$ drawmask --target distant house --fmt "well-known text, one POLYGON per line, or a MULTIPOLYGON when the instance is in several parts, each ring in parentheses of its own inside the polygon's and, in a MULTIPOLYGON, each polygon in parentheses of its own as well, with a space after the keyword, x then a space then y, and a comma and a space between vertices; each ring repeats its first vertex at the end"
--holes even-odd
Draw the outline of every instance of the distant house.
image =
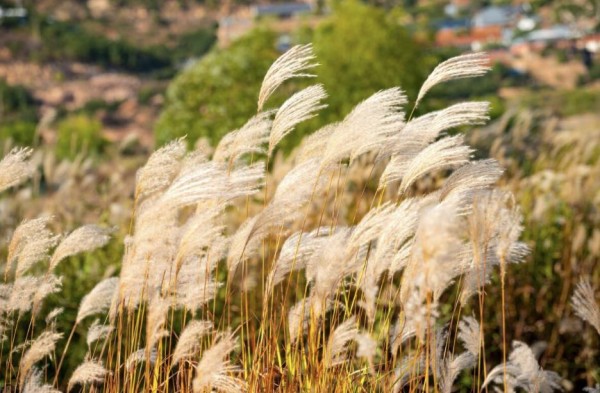
POLYGON ((519 7, 507 6, 490 6, 484 8, 473 15, 472 24, 475 27, 499 26, 506 27, 515 24, 521 13, 521 9, 519 7))
POLYGON ((513 54, 518 55, 522 55, 531 52, 539 52, 550 45, 560 49, 571 49, 575 44, 575 40, 579 39, 580 35, 576 31, 565 25, 555 25, 548 28, 534 30, 522 38, 513 42, 510 49, 513 54))
POLYGON ((499 26, 488 26, 484 27, 474 27, 470 29, 441 29, 436 32, 436 45, 444 47, 455 47, 472 50, 479 50, 485 45, 498 43, 503 41, 504 30, 499 26))
POLYGON ((0 6, 0 19, 5 19, 3 18, 10 19, 8 18, 18 19, 22 19, 27 17, 28 13, 26 8, 22 7, 4 8, 0 6))
POLYGON ((578 38, 579 35, 571 28, 565 25, 555 25, 549 28, 534 30, 527 35, 526 39, 531 42, 551 42, 567 40, 578 38))
POLYGON ((289 34, 300 26, 305 20, 308 24, 313 25, 317 23, 319 18, 313 14, 315 8, 312 2, 285 2, 283 3, 261 4, 248 7, 239 7, 232 13, 220 19, 219 24, 219 28, 217 33, 219 45, 223 47, 227 45, 253 28, 257 21, 265 19, 272 21, 271 27, 280 34, 280 39, 278 43, 278 48, 283 51, 289 46, 289 34))
POLYGON ((578 44, 579 44, 581 48, 585 48, 586 49, 592 53, 596 53, 600 52, 600 33, 595 33, 597 34, 590 34, 583 37, 579 40, 578 44))
POLYGON ((262 5, 256 5, 251 8, 254 18, 272 17, 280 19, 286 19, 308 14, 313 11, 313 7, 311 4, 299 2, 290 2, 286 3, 278 3, 262 5))

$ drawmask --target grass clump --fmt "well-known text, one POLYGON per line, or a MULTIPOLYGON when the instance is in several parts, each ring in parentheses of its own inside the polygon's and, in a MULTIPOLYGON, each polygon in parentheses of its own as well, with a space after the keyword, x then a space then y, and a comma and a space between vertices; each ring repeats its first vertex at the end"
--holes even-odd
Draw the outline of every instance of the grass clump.
MULTIPOLYGON (((68 333, 56 331, 60 311, 49 312, 45 325, 39 312, 47 295, 60 293, 62 282, 56 267, 66 258, 107 246, 110 230, 86 225, 64 236, 57 235, 49 228, 50 218, 25 221, 14 231, 5 265, 5 282, 0 289, 0 322, 7 351, 1 353, 3 383, 38 389, 77 388, 110 392, 374 391, 451 392, 455 387, 477 391, 493 385, 498 389, 546 392, 563 389, 560 375, 543 368, 533 346, 508 340, 512 326, 506 323, 507 297, 514 264, 522 264, 530 250, 521 240, 524 218, 512 194, 495 186, 503 171, 496 159, 476 160, 463 135, 447 136, 452 128, 485 124, 490 106, 484 102, 465 102, 417 117, 407 116, 437 83, 483 75, 488 69, 485 55, 461 55, 437 66, 422 88, 412 109, 402 88, 383 89, 361 102, 340 121, 313 132, 286 161, 274 153, 276 146, 302 122, 317 115, 327 102, 326 92, 318 83, 293 95, 278 108, 270 108, 270 96, 291 78, 311 77, 315 61, 311 45, 292 48, 272 65, 257 92, 257 112, 246 124, 223 137, 213 152, 208 147, 188 152, 185 139, 176 139, 157 150, 137 173, 132 214, 119 273, 103 279, 81 300, 75 322, 68 333), (78 367, 61 378, 71 342, 92 317, 99 318, 87 330, 88 351, 78 367), (485 323, 490 314, 500 316, 499 330, 493 332, 485 323), (494 337, 498 356, 491 357, 489 337, 494 337), (61 340, 67 340, 62 351, 51 357, 61 340), (490 286, 498 286, 497 296, 489 300, 490 286), (25 335, 18 333, 21 321, 28 323, 25 335)), ((20 184, 33 174, 28 150, 15 150, 0 162, 0 191, 20 184)), ((596 326, 598 310, 589 284, 579 285, 573 303, 581 317, 596 326)))

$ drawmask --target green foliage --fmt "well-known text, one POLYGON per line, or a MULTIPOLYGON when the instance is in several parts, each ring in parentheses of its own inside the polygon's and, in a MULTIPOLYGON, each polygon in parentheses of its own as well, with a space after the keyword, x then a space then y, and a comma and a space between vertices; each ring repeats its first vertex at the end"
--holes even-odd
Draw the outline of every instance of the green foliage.
POLYGON ((90 33, 77 24, 57 22, 49 23, 44 22, 41 26, 41 36, 43 43, 42 48, 32 55, 40 61, 63 60, 67 59, 88 62, 107 67, 119 68, 135 72, 146 72, 168 67, 171 63, 165 50, 158 48, 140 48, 123 40, 110 40, 102 36, 90 33))
POLYGON ((205 54, 213 45, 216 41, 216 26, 202 27, 183 35, 171 45, 140 46, 125 39, 110 39, 102 35, 90 31, 81 23, 68 23, 49 20, 44 15, 34 14, 30 29, 33 35, 40 38, 41 45, 32 51, 26 46, 11 48, 13 53, 20 56, 27 56, 33 60, 41 62, 56 61, 79 61, 96 64, 108 68, 115 68, 138 73, 153 73, 158 76, 167 77, 172 76, 176 67, 189 57, 199 57, 205 54))
MULTIPOLYGON (((74 325, 81 299, 87 294, 106 276, 118 273, 119 263, 123 252, 122 239, 116 234, 112 241, 106 246, 96 251, 71 257, 61 262, 56 272, 63 277, 62 290, 56 294, 50 296, 45 303, 43 316, 56 307, 63 307, 64 311, 58 319, 57 329, 68 334, 74 325)), ((69 347, 69 354, 66 358, 62 368, 60 381, 67 381, 73 371, 83 360, 87 351, 86 337, 89 327, 95 318, 91 316, 77 325, 73 339, 69 347)), ((58 343, 57 353, 61 354, 66 343, 64 340, 58 343)), ((101 350, 97 346, 96 351, 101 350)))
POLYGON ((329 107, 323 117, 328 121, 338 120, 359 102, 379 90, 395 86, 399 86, 406 91, 410 98, 414 99, 421 84, 434 65, 432 57, 425 55, 427 47, 414 41, 409 34, 394 17, 394 13, 387 14, 381 9, 367 6, 356 1, 347 1, 339 4, 330 18, 316 29, 313 39, 316 54, 321 66, 317 69, 319 80, 330 94, 329 107))
POLYGON ((215 43, 217 38, 215 33, 217 26, 213 25, 210 29, 202 28, 185 34, 178 38, 178 42, 173 51, 170 51, 170 55, 173 60, 177 62, 183 61, 192 57, 201 57, 209 51, 215 43))
POLYGON ((155 137, 158 144, 163 144, 175 138, 187 135, 190 144, 201 137, 208 137, 214 144, 226 133, 240 126, 256 112, 256 102, 259 89, 265 73, 278 54, 275 48, 275 34, 267 30, 257 29, 225 49, 217 49, 211 52, 201 60, 177 76, 167 90, 165 107, 155 127, 155 137))
POLYGON ((24 86, 12 86, 2 79, 0 79, 0 120, 4 120, 13 117, 26 117, 33 121, 35 118, 35 101, 34 99, 24 86))
POLYGON ((570 116, 585 113, 598 113, 600 110, 600 96, 597 91, 592 88, 588 89, 582 88, 573 90, 561 91, 548 90, 533 93, 523 98, 520 105, 527 107, 549 111, 561 116, 570 116))
POLYGON ((57 127, 57 134, 56 153, 58 157, 71 159, 80 154, 89 155, 93 155, 101 153, 104 149, 106 143, 101 134, 102 124, 97 120, 81 114, 69 116, 60 122, 57 127))
POLYGON ((0 141, 11 140, 14 145, 23 146, 30 146, 34 145, 36 134, 36 123, 31 121, 21 120, 17 120, 13 121, 0 123, 0 141))
MULTIPOLYGON (((422 47, 416 43, 394 18, 394 13, 387 15, 383 10, 356 2, 344 2, 336 6, 334 14, 314 32, 306 30, 301 31, 302 41, 313 42, 320 65, 316 70, 317 78, 309 83, 322 82, 330 95, 327 101, 329 106, 319 118, 300 127, 282 142, 283 148, 287 150, 298 143, 304 134, 328 122, 339 120, 359 102, 379 90, 400 85, 413 99, 426 75, 433 67, 433 57, 425 55, 422 47)), ((167 91, 165 107, 155 128, 155 138, 159 145, 187 134, 189 143, 193 144, 199 137, 208 137, 214 144, 227 132, 239 127, 256 112, 256 99, 265 72, 279 54, 275 49, 275 34, 263 28, 250 33, 226 49, 215 50, 175 78, 167 91)), ((276 96, 268 106, 273 107, 277 102, 276 96)))

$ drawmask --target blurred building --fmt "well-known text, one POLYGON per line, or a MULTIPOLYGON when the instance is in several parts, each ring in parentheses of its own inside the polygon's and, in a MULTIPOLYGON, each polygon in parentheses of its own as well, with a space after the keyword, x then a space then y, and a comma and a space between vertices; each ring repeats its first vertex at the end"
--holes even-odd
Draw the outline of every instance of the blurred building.
POLYGON ((289 38, 289 34, 300 27, 304 22, 313 25, 318 21, 318 16, 315 15, 316 7, 314 1, 299 2, 269 3, 244 7, 237 7, 219 20, 219 26, 217 34, 219 46, 223 47, 228 45, 233 41, 246 33, 254 27, 261 21, 267 20, 271 23, 270 27, 280 34, 280 49, 285 51, 289 38))

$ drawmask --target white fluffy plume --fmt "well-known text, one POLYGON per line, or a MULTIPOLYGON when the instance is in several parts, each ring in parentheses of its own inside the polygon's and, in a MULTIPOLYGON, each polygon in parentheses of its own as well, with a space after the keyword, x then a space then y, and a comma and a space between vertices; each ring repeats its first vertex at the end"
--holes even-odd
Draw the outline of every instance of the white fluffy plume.
POLYGON ((581 279, 576 288, 571 300, 572 306, 577 316, 592 325, 600 335, 600 306, 595 298, 594 290, 590 283, 589 279, 581 279))
POLYGON ((278 110, 273 121, 269 141, 268 153, 271 154, 276 145, 288 134, 291 132, 296 125, 317 115, 318 111, 327 106, 320 102, 327 97, 325 90, 321 84, 317 84, 306 88, 292 95, 278 110))
POLYGON ((489 60, 485 53, 475 53, 457 56, 440 63, 429 75, 423 84, 418 94, 415 106, 419 104, 421 100, 431 88, 438 84, 448 81, 458 79, 482 76, 489 71, 490 67, 488 66, 489 60))
POLYGON ((76 368, 69 380, 68 384, 67 391, 71 391, 72 388, 76 385, 80 385, 99 384, 103 383, 104 379, 108 373, 103 364, 97 361, 87 360, 76 368))
POLYGON ((311 44, 306 45, 300 45, 294 46, 276 60, 271 66, 264 77, 259 94, 258 101, 258 111, 262 110, 265 103, 277 88, 287 80, 297 77, 314 77, 314 75, 304 72, 307 70, 318 65, 312 62, 315 58, 311 44))

